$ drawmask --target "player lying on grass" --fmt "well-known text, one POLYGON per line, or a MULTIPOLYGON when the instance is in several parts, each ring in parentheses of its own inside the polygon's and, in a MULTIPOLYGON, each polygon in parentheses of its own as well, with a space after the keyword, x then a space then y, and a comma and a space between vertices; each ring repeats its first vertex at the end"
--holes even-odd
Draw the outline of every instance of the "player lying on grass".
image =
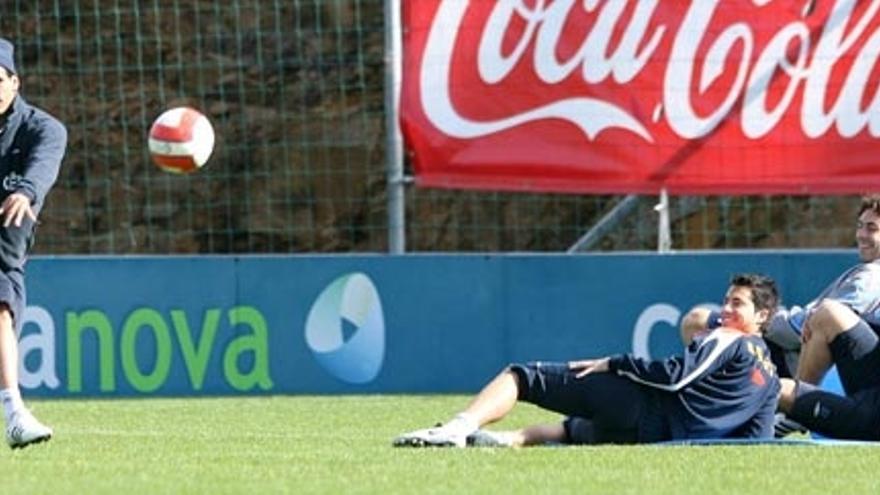
POLYGON ((404 434, 394 440, 393 445, 402 447, 488 445, 529 445, 551 441, 572 444, 621 443, 647 443, 678 439, 709 438, 771 438, 780 384, 760 333, 778 304, 779 297, 775 282, 768 277, 754 274, 740 274, 733 277, 725 297, 722 313, 723 327, 695 336, 682 356, 650 362, 627 354, 601 358, 558 363, 537 362, 511 365, 484 387, 465 409, 443 425, 404 434), (479 428, 505 417, 519 399, 568 416, 561 424, 536 426, 515 432, 493 433, 479 428))

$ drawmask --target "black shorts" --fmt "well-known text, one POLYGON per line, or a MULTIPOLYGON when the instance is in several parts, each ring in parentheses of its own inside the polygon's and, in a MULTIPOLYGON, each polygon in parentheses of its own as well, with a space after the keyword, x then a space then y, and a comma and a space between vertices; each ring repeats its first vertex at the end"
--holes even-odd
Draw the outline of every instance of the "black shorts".
POLYGON ((798 383, 791 417, 809 429, 830 437, 846 439, 880 440, 880 339, 874 329, 862 320, 857 326, 838 335, 830 344, 831 354, 838 371, 846 396, 835 394, 806 383, 798 383))
POLYGON ((14 270, 6 272, 0 272, 0 303, 5 303, 9 308, 12 314, 13 324, 16 332, 20 332, 22 319, 25 306, 25 297, 24 274, 19 271, 14 270))
POLYGON ((509 367, 519 379, 519 399, 568 416, 564 423, 567 438, 570 443, 645 443, 671 439, 671 434, 655 391, 612 373, 594 373, 577 379, 566 363, 533 362, 525 364, 514 364, 509 367))
POLYGON ((867 440, 875 441, 880 439, 880 387, 862 390, 846 397, 826 391, 808 383, 798 382, 795 402, 790 417, 810 430, 829 437, 844 439, 867 440))
POLYGON ((838 371, 844 390, 849 397, 860 391, 880 387, 880 339, 874 329, 866 322, 860 320, 860 323, 851 329, 838 335, 829 345, 832 357, 838 371))

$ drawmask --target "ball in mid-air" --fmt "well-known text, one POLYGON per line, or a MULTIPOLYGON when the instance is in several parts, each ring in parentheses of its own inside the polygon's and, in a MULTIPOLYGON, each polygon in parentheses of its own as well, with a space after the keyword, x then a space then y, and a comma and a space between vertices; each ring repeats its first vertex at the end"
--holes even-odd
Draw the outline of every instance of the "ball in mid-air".
POLYGON ((212 126, 207 117, 197 110, 189 107, 176 107, 166 111, 157 117, 150 129, 148 143, 150 153, 155 164, 164 170, 175 173, 190 173, 196 171, 205 164, 213 151, 215 136, 212 126))

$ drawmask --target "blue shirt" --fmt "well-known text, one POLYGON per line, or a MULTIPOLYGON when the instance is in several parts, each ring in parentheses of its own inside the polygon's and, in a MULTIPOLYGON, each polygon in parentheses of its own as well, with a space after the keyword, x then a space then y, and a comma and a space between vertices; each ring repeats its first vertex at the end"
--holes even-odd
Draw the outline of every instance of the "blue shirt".
POLYGON ((807 315, 822 299, 831 299, 839 302, 849 307, 868 323, 876 328, 880 326, 880 259, 872 262, 859 264, 849 269, 827 287, 811 302, 805 308, 807 315))
POLYGON ((774 417, 780 385, 769 351, 761 337, 726 328, 719 328, 710 332, 698 334, 686 349, 684 355, 664 360, 649 361, 629 355, 614 356, 610 359, 609 369, 640 384, 658 390, 662 408, 668 418, 673 439, 724 438, 772 438, 774 417))

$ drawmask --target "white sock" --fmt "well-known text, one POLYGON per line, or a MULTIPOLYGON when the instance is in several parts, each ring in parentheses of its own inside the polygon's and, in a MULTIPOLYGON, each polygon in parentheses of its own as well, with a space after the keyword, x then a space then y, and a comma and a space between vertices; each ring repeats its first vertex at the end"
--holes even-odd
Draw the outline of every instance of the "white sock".
POLYGON ((513 431, 499 431, 481 430, 481 434, 493 440, 496 445, 487 445, 487 446, 510 447, 517 446, 516 440, 517 432, 513 431))
POLYGON ((8 421, 12 414, 19 410, 25 408, 18 387, 11 387, 0 390, 0 402, 2 402, 5 418, 8 421))
POLYGON ((500 431, 495 433, 495 437, 501 446, 511 447, 516 446, 515 437, 516 439, 516 432, 510 431, 500 431))
POLYGON ((479 429, 479 424, 471 415, 462 412, 458 414, 451 420, 444 425, 444 428, 461 435, 465 436, 469 435, 479 429))

